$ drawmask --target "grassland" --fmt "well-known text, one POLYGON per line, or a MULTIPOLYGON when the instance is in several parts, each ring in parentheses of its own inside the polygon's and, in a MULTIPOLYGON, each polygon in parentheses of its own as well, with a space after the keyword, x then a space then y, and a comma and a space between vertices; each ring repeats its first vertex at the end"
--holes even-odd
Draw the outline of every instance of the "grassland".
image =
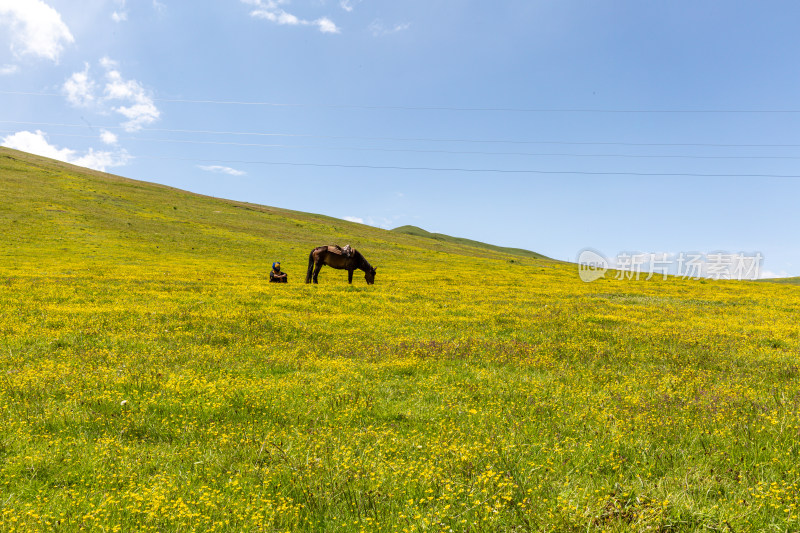
POLYGON ((795 531, 799 529, 800 339, 798 287, 779 284, 671 280, 581 282, 573 266, 375 229, 325 217, 221 200, 83 170, 3 149, 0 159, 0 531, 795 531), (323 269, 318 287, 301 283, 312 245, 348 241, 379 268, 375 286, 367 286, 359 275, 349 287, 343 273, 323 269), (288 286, 267 284, 268 265, 278 258, 291 278, 288 286))

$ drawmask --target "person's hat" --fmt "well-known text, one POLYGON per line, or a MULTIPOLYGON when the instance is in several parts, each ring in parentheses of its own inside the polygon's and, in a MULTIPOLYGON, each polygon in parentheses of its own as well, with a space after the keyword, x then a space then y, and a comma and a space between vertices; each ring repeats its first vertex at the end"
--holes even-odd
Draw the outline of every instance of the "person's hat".
POLYGON ((279 270, 280 268, 280 262, 274 262, 272 266, 273 270, 279 270))

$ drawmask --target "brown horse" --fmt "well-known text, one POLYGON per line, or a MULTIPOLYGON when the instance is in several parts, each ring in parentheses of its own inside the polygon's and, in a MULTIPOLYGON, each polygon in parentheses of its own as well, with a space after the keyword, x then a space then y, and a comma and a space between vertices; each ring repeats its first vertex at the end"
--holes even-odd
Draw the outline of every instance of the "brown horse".
POLYGON ((337 246, 320 246, 313 249, 309 256, 308 268, 306 282, 311 284, 313 275, 313 283, 318 283, 318 274, 324 264, 336 269, 344 269, 348 271, 348 283, 352 283, 353 274, 356 269, 364 270, 367 284, 373 284, 375 279, 376 269, 370 265, 368 261, 355 249, 352 250, 349 257, 341 253, 341 249, 337 246))

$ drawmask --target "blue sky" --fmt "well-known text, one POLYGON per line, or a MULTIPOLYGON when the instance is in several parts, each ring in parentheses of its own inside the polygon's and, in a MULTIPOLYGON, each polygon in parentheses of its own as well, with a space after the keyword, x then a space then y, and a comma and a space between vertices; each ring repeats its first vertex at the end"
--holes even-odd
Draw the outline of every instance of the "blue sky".
POLYGON ((795 31, 800 9, 796 2, 501 1, 249 0, 174 2, 167 0, 0 0, 0 140, 2 144, 122 175, 210 195, 347 218, 388 229, 410 223, 433 231, 534 250, 558 259, 574 260, 588 246, 611 258, 622 252, 762 253, 764 275, 800 275, 798 200, 800 196, 800 32, 795 31))

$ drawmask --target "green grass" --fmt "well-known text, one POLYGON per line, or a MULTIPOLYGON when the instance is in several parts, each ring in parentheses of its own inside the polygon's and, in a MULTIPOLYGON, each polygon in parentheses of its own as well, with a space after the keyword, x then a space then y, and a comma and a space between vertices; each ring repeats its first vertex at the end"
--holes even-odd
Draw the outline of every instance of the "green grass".
POLYGON ((0 148, 0 404, 0 531, 795 531, 800 529, 800 445, 800 302, 796 287, 770 283, 679 280, 580 282, 574 265, 372 228, 323 216, 217 199, 86 170, 0 148), (324 268, 317 286, 303 283, 310 248, 330 242, 351 243, 379 268, 375 286, 357 275, 350 287, 344 273, 324 268), (267 272, 277 258, 291 277, 287 285, 268 284, 267 272))
POLYGON ((790 278, 772 278, 760 280, 761 281, 771 282, 776 283, 792 285, 800 285, 800 277, 792 277, 790 278))

